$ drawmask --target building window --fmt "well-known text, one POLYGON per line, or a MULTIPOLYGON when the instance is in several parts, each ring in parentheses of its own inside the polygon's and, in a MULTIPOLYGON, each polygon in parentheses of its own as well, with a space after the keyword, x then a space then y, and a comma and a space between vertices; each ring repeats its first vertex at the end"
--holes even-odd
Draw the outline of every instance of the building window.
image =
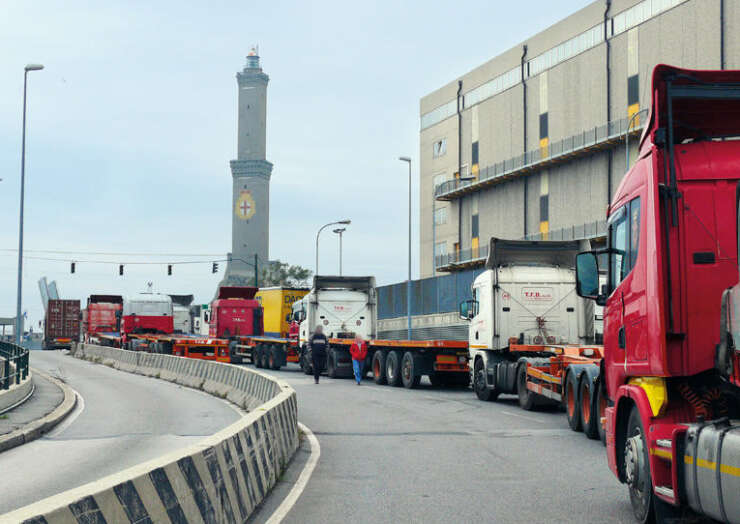
POLYGON ((475 165, 479 163, 479 142, 477 141, 472 143, 471 162, 474 166, 475 165))
POLYGON ((479 216, 477 213, 471 216, 471 236, 476 239, 479 237, 479 216))
POLYGON ((434 142, 433 147, 433 157, 436 158, 446 155, 446 138, 444 138, 434 142))
POLYGON ((444 242, 439 242, 435 244, 435 256, 439 256, 446 255, 447 253, 447 242, 442 241, 444 242))
POLYGON ((447 207, 435 209, 434 216, 434 221, 435 225, 442 225, 447 223, 448 214, 447 207))

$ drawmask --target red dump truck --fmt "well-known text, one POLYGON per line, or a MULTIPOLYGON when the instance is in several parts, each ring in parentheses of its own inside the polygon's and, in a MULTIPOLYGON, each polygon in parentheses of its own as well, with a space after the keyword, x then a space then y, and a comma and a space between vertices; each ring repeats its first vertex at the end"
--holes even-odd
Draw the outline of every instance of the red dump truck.
POLYGON ((72 343, 80 341, 81 323, 80 300, 49 299, 46 311, 44 327, 43 349, 71 349, 72 343))
POLYGON ((605 250, 580 253, 576 260, 578 294, 604 305, 604 350, 600 386, 606 399, 605 419, 608 465, 620 481, 627 485, 634 514, 639 522, 669 522, 699 513, 723 522, 740 523, 740 296, 738 254, 740 182, 740 71, 691 71, 660 65, 652 73, 652 111, 640 142, 638 158, 618 188, 608 209, 608 243, 605 250), (599 270, 608 274, 606 287, 599 286, 599 270), (606 268, 598 265, 606 257, 606 268))

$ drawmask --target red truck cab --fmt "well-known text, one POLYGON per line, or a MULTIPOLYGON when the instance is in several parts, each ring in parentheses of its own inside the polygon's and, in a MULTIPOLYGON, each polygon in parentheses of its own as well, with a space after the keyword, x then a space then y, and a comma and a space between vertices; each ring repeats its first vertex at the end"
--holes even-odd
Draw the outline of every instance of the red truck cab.
MULTIPOLYGON (((732 428, 731 417, 737 417, 738 393, 719 355, 725 335, 720 326, 723 315, 723 293, 738 282, 737 216, 740 173, 740 115, 740 71, 691 71, 660 65, 654 69, 652 111, 640 142, 638 158, 619 186, 608 209, 608 244, 606 250, 578 254, 578 294, 605 306, 603 380, 607 395, 606 436, 608 464, 619 480, 627 484, 635 517, 642 522, 666 519, 687 508, 736 523, 740 517, 740 505, 728 506, 721 487, 704 485, 692 464, 701 462, 689 433, 706 429, 705 421, 722 419, 732 428), (606 289, 598 289, 599 269, 608 275, 606 289), (608 268, 598 267, 598 260, 608 260, 608 268), (709 498, 716 500, 717 510, 710 508, 709 498)), ((723 444, 736 446, 735 437, 728 437, 723 444)))
POLYGON ((91 336, 95 336, 99 333, 112 333, 120 330, 120 319, 123 306, 123 298, 118 295, 89 295, 87 302, 87 306, 84 312, 84 328, 85 340, 88 341, 91 336))
POLYGON ((239 336, 260 336, 264 334, 263 309, 255 296, 259 288, 253 287, 224 286, 219 289, 218 298, 212 302, 211 306, 209 336, 215 338, 229 338, 239 336))
POLYGON ((121 343, 125 346, 128 341, 130 334, 171 334, 174 330, 172 299, 167 295, 149 292, 136 294, 126 299, 123 304, 121 327, 121 343))

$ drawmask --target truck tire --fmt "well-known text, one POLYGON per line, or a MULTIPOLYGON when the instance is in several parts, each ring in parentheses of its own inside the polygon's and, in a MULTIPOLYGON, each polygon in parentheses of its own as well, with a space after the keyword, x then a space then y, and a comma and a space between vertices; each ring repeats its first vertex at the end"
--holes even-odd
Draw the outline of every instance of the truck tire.
POLYGON ((243 357, 239 355, 236 355, 237 350, 236 345, 237 345, 236 341, 230 341, 229 344, 228 349, 230 357, 231 364, 241 364, 243 361, 243 357))
POLYGON ((279 370, 281 366, 280 365, 281 360, 279 354, 279 349, 276 345, 272 345, 269 350, 269 369, 274 370, 279 370))
POLYGON ((313 371, 312 364, 308 356, 307 352, 304 351, 301 357, 303 364, 302 368, 305 375, 313 375, 313 371))
POLYGON ((336 353, 334 349, 330 348, 327 355, 327 376, 330 378, 337 378, 336 353))
POLYGON ((606 415, 607 399, 604 386, 599 378, 596 385, 596 389, 597 397, 596 402, 598 422, 597 426, 598 430, 599 438, 604 446, 606 446, 606 430, 605 425, 602 425, 601 419, 607 416, 606 415))
POLYGON ((525 362, 519 365, 517 372, 517 393, 520 407, 525 410, 529 411, 533 410, 536 404, 535 395, 526 387, 527 377, 526 369, 527 367, 525 362))
POLYGON ((261 360, 260 358, 261 364, 261 368, 265 369, 269 369, 270 347, 265 345, 266 346, 262 346, 262 348, 260 352, 261 360))
POLYGON ((419 386, 421 377, 418 373, 420 367, 420 363, 419 361, 420 357, 411 352, 407 351, 403 356, 401 364, 401 377, 404 388, 413 389, 419 386))
POLYGON ((581 415, 579 396, 579 384, 573 372, 568 371, 564 382, 563 393, 563 402, 566 412, 567 419, 570 427, 573 431, 579 432, 583 429, 581 415))
POLYGON ((498 398, 499 392, 495 389, 489 389, 486 384, 486 371, 482 358, 477 358, 474 365, 473 384, 473 388, 478 399, 482 401, 493 401, 498 398))
POLYGON ((381 350, 376 350, 373 356, 372 365, 373 378, 376 384, 381 385, 386 384, 386 357, 385 353, 381 350))
POLYGON ((386 372, 387 384, 394 387, 398 387, 402 384, 401 379, 401 365, 399 352, 394 350, 395 351, 390 351, 386 360, 386 372))
POLYGON ((252 348, 252 362, 256 368, 262 368, 262 362, 261 353, 262 348, 261 344, 258 344, 252 348))
POLYGON ((599 439, 599 434, 598 430, 599 420, 596 397, 593 393, 595 389, 592 381, 585 372, 581 379, 579 389, 579 411, 584 433, 589 439, 599 439))

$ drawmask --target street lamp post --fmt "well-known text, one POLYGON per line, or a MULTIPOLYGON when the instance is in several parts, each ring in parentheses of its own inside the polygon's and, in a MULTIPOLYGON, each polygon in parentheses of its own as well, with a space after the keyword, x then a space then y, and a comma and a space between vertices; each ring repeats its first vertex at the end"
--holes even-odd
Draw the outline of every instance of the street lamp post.
POLYGON ((315 252, 316 256, 315 269, 315 275, 319 275, 319 237, 321 232, 326 228, 333 225, 349 225, 352 221, 348 219, 343 220, 331 222, 324 225, 318 230, 316 237, 316 245, 315 252))
POLYGON ((345 231, 346 231, 346 228, 339 228, 332 231, 337 234, 338 234, 339 238, 339 276, 342 276, 342 236, 345 231))
POLYGON ((398 160, 408 163, 409 201, 409 206, 408 210, 409 214, 408 227, 408 269, 407 292, 407 332, 408 338, 410 341, 412 337, 411 316, 411 229, 412 225, 411 210, 411 200, 412 196, 411 189, 411 157, 401 156, 398 160))
POLYGON ((17 294, 17 301, 15 334, 16 344, 20 346, 21 342, 23 329, 22 310, 22 273, 23 251, 24 199, 25 163, 26 114, 27 82, 27 76, 29 71, 35 71, 43 69, 43 65, 37 64, 27 64, 24 69, 23 111, 22 136, 21 173, 19 232, 18 267, 17 294))

